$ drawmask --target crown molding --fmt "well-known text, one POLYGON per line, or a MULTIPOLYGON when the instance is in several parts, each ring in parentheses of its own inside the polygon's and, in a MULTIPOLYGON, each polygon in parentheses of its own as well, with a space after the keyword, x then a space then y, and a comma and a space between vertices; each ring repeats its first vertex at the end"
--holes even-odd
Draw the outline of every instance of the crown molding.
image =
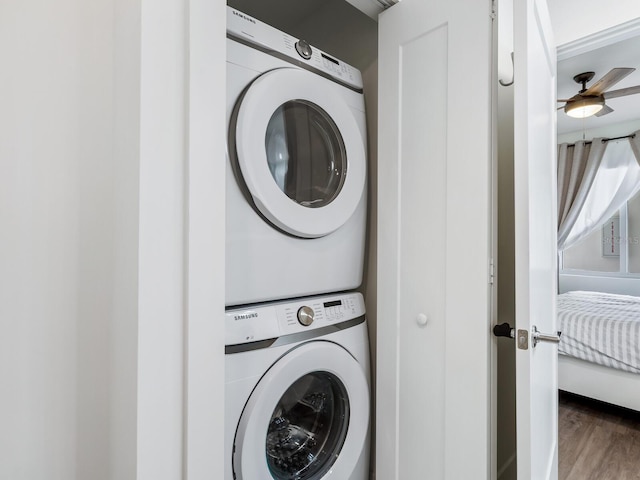
POLYGON ((640 17, 610 28, 564 44, 557 47, 557 60, 559 61, 567 59, 595 49, 600 48, 640 35, 640 17))

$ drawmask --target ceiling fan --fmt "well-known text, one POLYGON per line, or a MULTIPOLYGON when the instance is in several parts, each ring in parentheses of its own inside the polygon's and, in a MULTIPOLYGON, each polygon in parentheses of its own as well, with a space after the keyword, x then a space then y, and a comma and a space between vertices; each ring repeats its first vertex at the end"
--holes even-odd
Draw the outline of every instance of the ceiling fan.
POLYGON ((582 89, 575 95, 568 99, 558 99, 558 102, 565 102, 565 105, 558 108, 558 110, 563 109, 567 115, 577 118, 584 118, 592 115, 601 116, 608 114, 615 110, 606 105, 605 100, 640 93, 640 85, 611 91, 606 91, 624 78, 633 72, 636 68, 614 68, 591 86, 587 88, 586 84, 594 78, 596 72, 587 72, 581 73, 573 77, 575 82, 582 85, 582 89))

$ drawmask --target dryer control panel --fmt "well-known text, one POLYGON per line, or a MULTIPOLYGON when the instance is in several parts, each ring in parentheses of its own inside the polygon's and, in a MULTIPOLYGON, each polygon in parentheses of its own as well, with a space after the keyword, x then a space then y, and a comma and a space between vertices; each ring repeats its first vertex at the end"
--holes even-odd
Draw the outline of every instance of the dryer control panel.
POLYGON ((339 82, 359 91, 362 91, 363 85, 361 73, 358 69, 312 46, 306 40, 296 38, 272 27, 242 12, 231 7, 227 7, 227 31, 229 37, 254 46, 270 54, 284 59, 292 63, 314 70, 326 77, 332 78, 339 82))
POLYGON ((253 306, 228 309, 225 313, 225 345, 235 345, 273 339, 288 335, 326 327, 362 317, 365 313, 364 299, 360 293, 349 293, 326 296, 308 297, 290 301, 268 303, 253 306))

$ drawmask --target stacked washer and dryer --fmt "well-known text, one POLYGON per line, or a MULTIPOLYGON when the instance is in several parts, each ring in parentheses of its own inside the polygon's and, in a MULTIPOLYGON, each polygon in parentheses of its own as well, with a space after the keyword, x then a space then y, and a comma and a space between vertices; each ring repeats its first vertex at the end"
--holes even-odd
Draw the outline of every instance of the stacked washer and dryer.
POLYGON ((368 478, 370 405, 368 336, 362 294, 352 291, 362 283, 366 222, 366 127, 360 71, 292 36, 228 6, 227 75, 228 160, 226 186, 226 355, 225 480, 364 480, 368 478))

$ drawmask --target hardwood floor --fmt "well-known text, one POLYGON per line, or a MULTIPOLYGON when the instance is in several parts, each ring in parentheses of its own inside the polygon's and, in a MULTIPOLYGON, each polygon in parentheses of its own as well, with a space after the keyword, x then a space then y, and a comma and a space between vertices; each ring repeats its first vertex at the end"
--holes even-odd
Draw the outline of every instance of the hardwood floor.
POLYGON ((559 412, 559 480, 640 480, 640 413, 560 391, 559 412))

